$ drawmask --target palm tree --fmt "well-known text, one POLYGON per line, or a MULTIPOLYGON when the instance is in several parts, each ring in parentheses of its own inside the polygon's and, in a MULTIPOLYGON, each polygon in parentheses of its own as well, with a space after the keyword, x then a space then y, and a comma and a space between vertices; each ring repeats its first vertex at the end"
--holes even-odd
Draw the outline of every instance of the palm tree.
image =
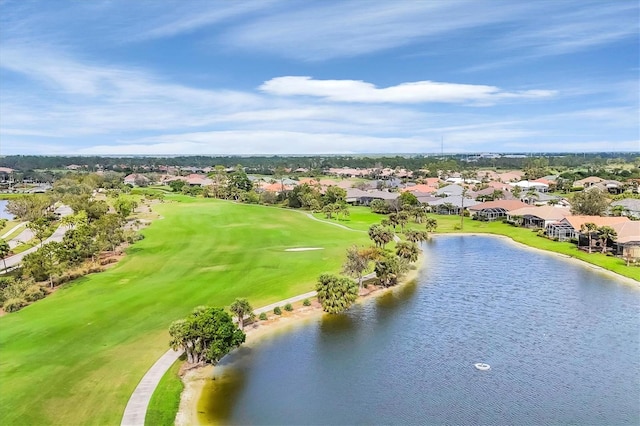
POLYGON ((617 236, 617 232, 613 228, 609 226, 603 226, 597 229, 599 235, 602 242, 602 253, 606 253, 608 240, 614 241, 617 236))
POLYGON ((238 317, 238 323, 242 331, 244 327, 245 316, 248 316, 248 320, 252 321, 255 316, 253 312, 253 309, 247 300, 243 298, 237 298, 230 306, 230 311, 238 317))
POLYGON ((597 225, 593 223, 589 222, 590 223, 585 223, 581 225, 581 232, 585 233, 586 231, 588 238, 588 253, 592 253, 592 233, 598 229, 597 225))
POLYGON ((5 260, 9 253, 10 253, 11 249, 7 241, 3 239, 0 239, 0 256, 2 259, 4 264, 4 268, 6 271, 7 267, 6 264, 6 260, 5 260))
POLYGON ((407 240, 416 243, 428 240, 429 236, 427 232, 426 231, 422 231, 410 229, 404 233, 407 240))
POLYGON ((380 225, 372 225, 369 229, 368 233, 370 237, 377 247, 384 248, 384 246, 393 240, 393 233, 389 229, 384 227, 380 225))
POLYGON ((410 262, 415 262, 418 258, 420 250, 415 242, 401 242, 397 243, 396 248, 396 254, 400 257, 409 261, 410 262))
POLYGON ((409 219, 409 215, 406 211, 402 211, 398 213, 397 217, 397 221, 400 226, 401 226, 401 229, 404 233, 404 228, 407 223, 409 219))
POLYGON ((533 200, 537 200, 539 199, 539 195, 533 188, 529 190, 528 191, 525 196, 525 200, 527 201, 527 204, 532 204, 533 202, 533 200))
POLYGON ((425 221, 426 228, 428 232, 434 232, 437 227, 437 220, 434 218, 428 217, 425 221))

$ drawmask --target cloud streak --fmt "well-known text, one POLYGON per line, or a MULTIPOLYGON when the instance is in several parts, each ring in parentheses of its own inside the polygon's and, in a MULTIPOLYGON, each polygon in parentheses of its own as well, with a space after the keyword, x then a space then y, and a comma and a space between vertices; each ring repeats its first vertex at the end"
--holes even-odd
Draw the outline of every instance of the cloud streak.
POLYGON ((426 81, 410 82, 385 88, 378 88, 369 82, 350 80, 318 80, 305 76, 286 76, 271 79, 259 87, 262 91, 273 95, 284 96, 311 96, 337 102, 376 103, 401 103, 405 104, 424 103, 456 103, 486 105, 490 105, 498 101, 509 99, 538 99, 552 97, 557 93, 552 90, 528 90, 512 92, 504 91, 495 86, 463 84, 426 81))

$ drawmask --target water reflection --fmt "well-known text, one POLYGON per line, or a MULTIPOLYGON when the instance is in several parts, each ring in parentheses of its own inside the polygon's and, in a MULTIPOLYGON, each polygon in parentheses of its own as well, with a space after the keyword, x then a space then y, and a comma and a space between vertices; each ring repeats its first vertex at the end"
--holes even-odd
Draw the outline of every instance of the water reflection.
POLYGON ((277 336, 230 361, 229 366, 239 366, 238 385, 220 384, 206 397, 218 400, 214 408, 222 422, 232 424, 640 424, 638 405, 640 398, 639 326, 640 291, 578 265, 486 237, 449 237, 434 239, 425 245, 427 263, 417 282, 353 307, 345 314, 319 320, 290 333, 277 336), (480 372, 473 367, 474 362, 487 362, 493 367, 487 372, 480 372))

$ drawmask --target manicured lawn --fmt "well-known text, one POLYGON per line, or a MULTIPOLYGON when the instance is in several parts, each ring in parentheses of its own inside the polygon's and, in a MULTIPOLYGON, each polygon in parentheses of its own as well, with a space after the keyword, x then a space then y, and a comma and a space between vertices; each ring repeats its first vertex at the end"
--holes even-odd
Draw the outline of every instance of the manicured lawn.
POLYGON ((184 387, 183 383, 178 374, 181 366, 184 360, 177 360, 165 374, 159 383, 150 401, 145 420, 145 425, 150 426, 173 426, 179 406, 181 393, 184 387))
MULTIPOLYGON (((12 220, 11 221, 7 221, 6 225, 0 230, 0 236, 3 235, 17 225, 21 221, 12 220)), ((16 236, 25 229, 26 225, 27 224, 25 224, 16 229, 16 230, 4 238, 8 241, 8 240, 13 238, 16 236)))
POLYGON ((168 347, 168 325, 201 304, 227 306, 237 297, 246 297, 256 307, 311 290, 318 275, 324 272, 338 272, 348 245, 367 243, 367 235, 314 221, 295 211, 209 200, 176 197, 184 202, 159 204, 154 207, 162 217, 143 231, 145 239, 132 246, 123 261, 110 270, 83 278, 64 286, 52 295, 18 312, 0 318, 0 424, 14 425, 41 424, 118 424, 129 396, 146 371, 168 347), (324 250, 299 252, 284 252, 286 248, 323 246, 324 250))

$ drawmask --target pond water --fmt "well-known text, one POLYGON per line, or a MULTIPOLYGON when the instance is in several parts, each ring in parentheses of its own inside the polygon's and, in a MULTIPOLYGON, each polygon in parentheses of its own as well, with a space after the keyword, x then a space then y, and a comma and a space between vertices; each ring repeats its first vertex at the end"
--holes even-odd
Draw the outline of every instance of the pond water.
POLYGON ((640 292, 637 286, 624 284, 592 269, 490 237, 437 237, 425 245, 426 260, 418 280, 376 299, 354 306, 347 314, 315 320, 289 333, 279 334, 252 348, 243 348, 226 357, 205 389, 199 407, 201 420, 231 424, 617 424, 640 424, 640 292), (491 365, 490 371, 479 371, 473 366, 480 361, 491 365))
POLYGON ((0 219, 7 219, 11 220, 15 217, 6 211, 6 207, 8 202, 7 200, 0 200, 0 219))

